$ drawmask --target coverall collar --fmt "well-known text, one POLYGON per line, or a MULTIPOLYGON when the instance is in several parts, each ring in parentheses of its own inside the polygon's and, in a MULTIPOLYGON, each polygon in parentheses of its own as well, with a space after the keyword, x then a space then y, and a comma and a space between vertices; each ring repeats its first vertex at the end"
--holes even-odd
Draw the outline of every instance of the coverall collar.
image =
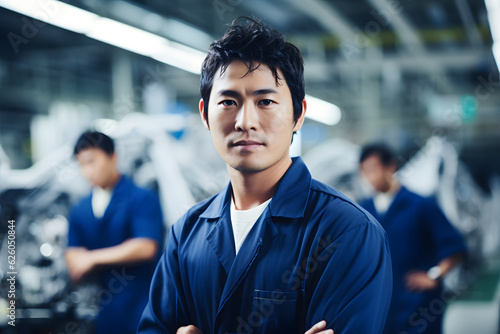
MULTIPOLYGON (((292 164, 283 176, 273 197, 273 200, 269 203, 270 216, 274 217, 295 218, 302 218, 304 215, 311 185, 312 179, 311 175, 304 162, 299 156, 292 159, 292 164)), ((219 193, 208 207, 200 216, 202 218, 212 219, 219 218, 223 215, 225 205, 231 200, 231 183, 229 183, 224 190, 219 193)))

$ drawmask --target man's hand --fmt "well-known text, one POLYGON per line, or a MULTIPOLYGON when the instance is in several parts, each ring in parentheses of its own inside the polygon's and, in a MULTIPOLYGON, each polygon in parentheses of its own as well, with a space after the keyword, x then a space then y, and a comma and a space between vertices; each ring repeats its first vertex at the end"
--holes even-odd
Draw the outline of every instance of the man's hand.
POLYGON ((334 332, 332 329, 324 330, 323 330, 326 326, 327 325, 326 321, 323 320, 317 323, 308 330, 305 334, 334 334, 334 332))
POLYGON ((438 281, 429 278, 426 271, 420 271, 414 270, 416 271, 411 271, 406 274, 405 279, 406 287, 408 291, 418 292, 422 292, 428 290, 434 289, 438 287, 438 281))
MULTIPOLYGON (((324 320, 319 322, 309 329, 305 334, 334 334, 334 331, 330 329, 322 331, 327 326, 326 321, 324 321, 324 320)), ((203 334, 201 330, 200 330, 196 327, 192 325, 188 325, 190 326, 181 327, 177 330, 176 334, 203 334)))
POLYGON ((125 241, 120 244, 115 246, 92 250, 88 250, 83 247, 69 247, 66 252, 66 260, 69 273, 73 281, 77 282, 85 275, 91 271, 96 267, 100 266, 121 265, 134 264, 154 259, 158 248, 158 244, 155 240, 147 238, 133 238, 125 241))
POLYGON ((196 327, 192 325, 187 326, 181 327, 177 330, 176 334, 203 334, 201 330, 196 327))
POLYGON ((84 276, 88 273, 95 267, 95 263, 94 258, 91 253, 85 248, 81 247, 77 248, 71 248, 67 251, 66 256, 68 271, 73 281, 77 282, 84 276))

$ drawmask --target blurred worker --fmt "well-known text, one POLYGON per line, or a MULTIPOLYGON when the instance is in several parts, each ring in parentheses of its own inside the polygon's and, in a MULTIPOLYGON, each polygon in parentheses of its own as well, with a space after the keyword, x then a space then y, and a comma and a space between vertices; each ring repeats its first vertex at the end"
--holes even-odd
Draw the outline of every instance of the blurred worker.
POLYGON ((101 287, 96 298, 100 304, 100 310, 96 323, 97 333, 135 333, 143 309, 147 302, 149 286, 154 269, 161 254, 163 242, 163 221, 159 201, 155 193, 137 187, 130 179, 119 173, 116 166, 116 156, 112 139, 101 132, 85 132, 78 139, 74 149, 74 153, 84 176, 93 186, 91 194, 82 200, 71 212, 69 223, 68 247, 66 258, 69 273, 73 281, 78 282, 85 276, 91 276, 98 279, 101 287))
POLYGON ((239 26, 235 20, 222 38, 212 44, 202 66, 200 112, 203 123, 211 133, 216 150, 226 163, 230 177, 229 186, 217 195, 193 207, 170 230, 166 249, 153 278, 149 301, 139 325, 140 333, 327 333, 364 333, 377 334, 382 331, 390 301, 392 283, 390 256, 384 230, 370 215, 337 191, 312 179, 302 159, 290 157, 289 150, 293 135, 303 125, 306 109, 302 58, 296 46, 286 42, 284 36, 258 22, 251 20, 239 26))
POLYGON ((447 220, 435 201, 429 198, 424 198, 410 191, 400 184, 394 176, 397 169, 397 162, 391 150, 385 144, 372 144, 364 147, 360 157, 360 169, 362 174, 369 182, 377 193, 375 197, 361 202, 362 206, 378 219, 387 232, 392 255, 393 273, 393 296, 384 333, 391 334, 424 333, 441 333, 444 303, 447 299, 442 293, 442 278, 454 267, 461 262, 466 250, 462 236, 447 220))

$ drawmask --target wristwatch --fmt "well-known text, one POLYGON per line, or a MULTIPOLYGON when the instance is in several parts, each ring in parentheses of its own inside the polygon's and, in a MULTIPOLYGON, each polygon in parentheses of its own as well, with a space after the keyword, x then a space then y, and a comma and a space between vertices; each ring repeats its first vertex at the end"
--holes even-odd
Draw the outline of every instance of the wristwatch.
POLYGON ((438 280, 442 275, 442 269, 438 266, 433 266, 435 267, 431 267, 427 272, 428 279, 429 278, 433 280, 438 280))

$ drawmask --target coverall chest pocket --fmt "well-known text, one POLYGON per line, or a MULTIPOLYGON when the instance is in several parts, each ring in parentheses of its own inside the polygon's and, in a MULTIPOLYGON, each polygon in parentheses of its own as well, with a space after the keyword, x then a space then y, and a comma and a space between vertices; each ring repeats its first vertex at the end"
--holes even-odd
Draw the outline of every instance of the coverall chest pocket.
POLYGON ((300 315, 298 310, 302 296, 301 290, 291 292, 255 290, 254 293, 252 313, 250 319, 254 328, 253 333, 296 333, 300 327, 300 315))

